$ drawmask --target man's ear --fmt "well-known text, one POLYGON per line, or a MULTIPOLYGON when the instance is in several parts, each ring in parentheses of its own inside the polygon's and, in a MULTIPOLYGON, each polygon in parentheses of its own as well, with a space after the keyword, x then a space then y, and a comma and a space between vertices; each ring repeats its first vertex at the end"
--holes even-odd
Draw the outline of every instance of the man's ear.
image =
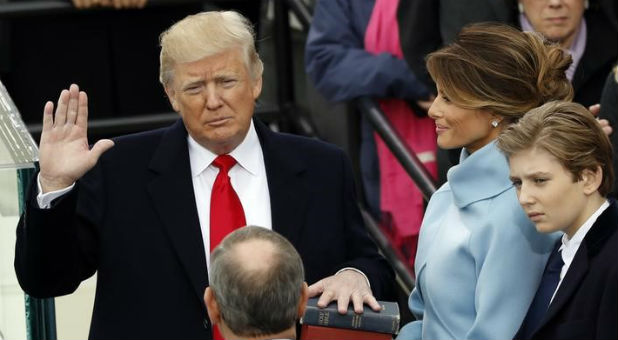
POLYGON ((583 185, 584 194, 589 195, 593 194, 593 193, 597 192, 601 184, 603 177, 603 172, 601 166, 597 166, 596 170, 594 171, 590 169, 584 169, 582 172, 580 177, 583 185))
POLYGON ((164 86, 165 91, 169 101, 172 107, 175 112, 179 112, 179 108, 175 98, 176 98, 176 92, 172 86, 172 85, 168 85, 170 84, 164 86))
POLYGON ((304 314, 309 296, 308 295, 308 286, 306 282, 303 282, 303 284, 301 292, 301 296, 298 308, 298 317, 301 318, 304 314))
POLYGON ((259 76, 257 79, 253 80, 252 94, 255 100, 258 98, 261 93, 262 87, 262 76, 259 76))
POLYGON ((205 291, 204 298, 205 303, 207 308, 207 312, 210 320, 212 324, 220 324, 221 320, 221 317, 217 302, 216 301, 213 290, 208 286, 205 291))

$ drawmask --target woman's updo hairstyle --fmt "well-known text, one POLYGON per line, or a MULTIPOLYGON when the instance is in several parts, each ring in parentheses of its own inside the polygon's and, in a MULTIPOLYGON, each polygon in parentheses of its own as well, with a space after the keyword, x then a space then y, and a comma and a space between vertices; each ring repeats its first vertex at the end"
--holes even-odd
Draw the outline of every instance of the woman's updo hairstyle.
POLYGON ((479 23, 466 26, 462 29, 454 43, 430 54, 427 58, 427 68, 430 74, 439 87, 442 94, 456 105, 468 109, 483 109, 504 117, 511 122, 516 121, 531 109, 551 100, 571 100, 573 96, 573 88, 565 73, 572 62, 571 56, 557 45, 545 41, 540 34, 533 32, 522 32, 507 25, 496 23, 479 23))

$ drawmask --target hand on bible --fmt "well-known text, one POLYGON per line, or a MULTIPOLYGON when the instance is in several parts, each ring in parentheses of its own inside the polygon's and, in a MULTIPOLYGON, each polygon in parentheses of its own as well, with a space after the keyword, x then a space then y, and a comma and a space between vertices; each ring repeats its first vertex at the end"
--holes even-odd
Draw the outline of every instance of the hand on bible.
POLYGON ((313 297, 322 294, 319 299, 317 305, 320 307, 326 307, 332 301, 337 300, 338 312, 344 315, 347 311, 349 302, 352 301, 354 307, 354 311, 359 314, 363 312, 363 304, 365 303, 370 306, 373 310, 377 311, 381 310, 381 306, 372 294, 371 290, 364 276, 357 272, 352 270, 344 270, 339 273, 321 280, 309 286, 309 297, 313 297))
POLYGON ((90 150, 87 138, 87 122, 88 110, 86 93, 79 90, 78 85, 72 84, 69 90, 63 90, 60 95, 54 116, 54 104, 49 101, 45 104, 43 119, 43 125, 39 148, 40 180, 43 193, 62 189, 69 186, 82 176, 96 164, 102 153, 114 146, 113 141, 107 139, 99 140, 90 150))

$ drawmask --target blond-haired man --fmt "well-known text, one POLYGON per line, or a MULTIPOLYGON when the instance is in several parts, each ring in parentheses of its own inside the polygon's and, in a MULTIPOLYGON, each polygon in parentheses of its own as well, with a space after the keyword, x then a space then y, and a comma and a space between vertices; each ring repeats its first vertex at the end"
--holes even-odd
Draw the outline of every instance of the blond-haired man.
POLYGON ((235 228, 248 224, 265 226, 282 234, 298 249, 305 264, 310 296, 322 293, 322 304, 337 299, 343 311, 351 301, 359 311, 364 303, 379 309, 374 296, 386 298, 394 279, 391 271, 365 232, 357 206, 349 162, 339 149, 310 139, 274 133, 252 117, 255 100, 262 90, 262 63, 255 51, 253 33, 246 19, 235 12, 206 12, 184 18, 161 35, 161 69, 160 78, 172 106, 183 118, 168 128, 96 142, 90 149, 87 140, 87 96, 75 84, 61 93, 55 112, 53 102, 45 105, 43 130, 40 146, 40 172, 17 230, 16 269, 21 285, 27 293, 41 298, 71 293, 86 278, 98 271, 98 284, 90 334, 92 338, 212 338, 212 331, 202 297, 208 282, 209 253, 225 235, 235 228))

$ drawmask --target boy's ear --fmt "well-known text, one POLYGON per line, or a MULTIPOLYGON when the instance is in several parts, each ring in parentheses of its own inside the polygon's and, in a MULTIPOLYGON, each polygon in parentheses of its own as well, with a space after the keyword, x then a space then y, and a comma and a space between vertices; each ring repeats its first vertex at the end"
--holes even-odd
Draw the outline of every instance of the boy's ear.
POLYGON ((593 193, 597 192, 602 182, 603 176, 603 172, 601 167, 597 166, 596 170, 586 169, 583 170, 580 177, 583 184, 584 194, 589 195, 593 194, 593 193))

